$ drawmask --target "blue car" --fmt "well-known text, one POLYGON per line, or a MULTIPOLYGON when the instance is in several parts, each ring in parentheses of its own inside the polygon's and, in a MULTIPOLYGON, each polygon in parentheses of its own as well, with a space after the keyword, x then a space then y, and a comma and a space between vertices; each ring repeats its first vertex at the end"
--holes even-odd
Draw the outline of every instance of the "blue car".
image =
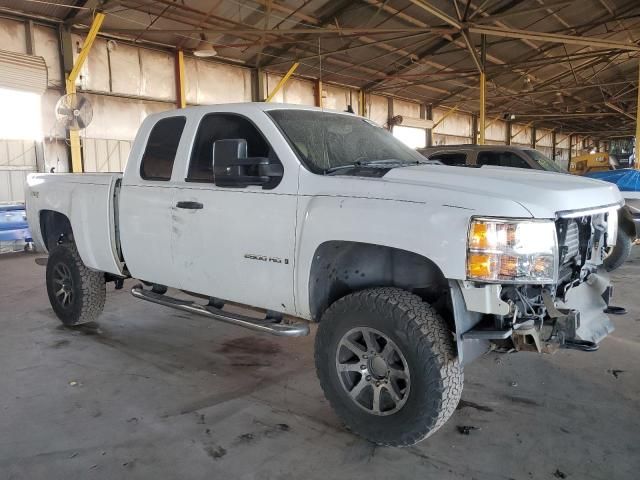
POLYGON ((0 242, 11 242, 20 241, 24 242, 27 249, 33 244, 33 241, 28 226, 26 213, 24 204, 8 204, 0 205, 0 242))

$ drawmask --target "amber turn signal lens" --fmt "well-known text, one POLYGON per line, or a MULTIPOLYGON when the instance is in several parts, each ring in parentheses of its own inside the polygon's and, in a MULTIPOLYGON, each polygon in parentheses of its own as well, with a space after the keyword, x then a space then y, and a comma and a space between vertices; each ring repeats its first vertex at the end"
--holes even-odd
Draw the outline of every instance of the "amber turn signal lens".
POLYGON ((489 225, 485 223, 475 222, 471 224, 471 229, 469 243, 469 247, 473 249, 487 249, 489 246, 488 235, 489 225))
POLYGON ((491 277, 492 271, 492 254, 470 253, 468 259, 467 267, 468 269, 468 275, 473 278, 487 278, 491 277))

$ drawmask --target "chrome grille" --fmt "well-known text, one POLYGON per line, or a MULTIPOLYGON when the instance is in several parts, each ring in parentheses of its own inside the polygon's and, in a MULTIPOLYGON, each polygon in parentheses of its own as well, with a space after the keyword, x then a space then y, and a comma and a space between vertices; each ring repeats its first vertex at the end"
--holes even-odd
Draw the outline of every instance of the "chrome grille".
POLYGON ((579 223, 584 219, 578 219, 569 218, 565 219, 561 219, 556 222, 557 233, 559 242, 560 262, 561 267, 567 266, 572 263, 580 264, 580 228, 579 223))
POLYGON ((565 263, 576 256, 579 252, 579 231, 578 226, 575 220, 574 220, 569 223, 564 243, 564 245, 566 248, 566 252, 564 256, 564 261, 565 263))

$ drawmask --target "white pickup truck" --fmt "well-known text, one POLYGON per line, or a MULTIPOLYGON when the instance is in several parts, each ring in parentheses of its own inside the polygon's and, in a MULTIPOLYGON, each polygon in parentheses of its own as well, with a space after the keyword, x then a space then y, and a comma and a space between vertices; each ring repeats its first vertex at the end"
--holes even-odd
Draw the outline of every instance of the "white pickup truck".
POLYGON ((104 305, 106 281, 120 287, 129 276, 143 281, 131 291, 138 298, 277 335, 303 335, 309 333, 308 321, 318 322, 315 360, 321 386, 334 409, 351 430, 380 445, 411 445, 431 435, 451 416, 461 396, 464 365, 493 347, 549 353, 562 346, 592 351, 613 328, 605 312, 612 288, 601 266, 603 248, 616 237, 616 214, 623 201, 616 187, 599 181, 547 172, 512 169, 468 169, 424 164, 424 158, 371 121, 351 114, 283 104, 252 103, 187 108, 149 116, 141 125, 124 174, 33 174, 28 177, 27 208, 30 228, 38 248, 49 252, 46 282, 52 309, 64 324, 72 326, 97 319, 104 305), (227 311, 229 303, 249 305, 264 315, 241 315, 227 311), (168 287, 192 294, 193 302, 171 296, 168 287))

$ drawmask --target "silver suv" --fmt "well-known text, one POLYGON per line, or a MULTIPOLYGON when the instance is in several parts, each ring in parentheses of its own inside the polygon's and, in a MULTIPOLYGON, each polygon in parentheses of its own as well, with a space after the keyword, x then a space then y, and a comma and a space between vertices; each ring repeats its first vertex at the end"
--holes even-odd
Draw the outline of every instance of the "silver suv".
POLYGON ((452 145, 428 147, 417 150, 426 158, 446 165, 459 166, 481 166, 485 165, 553 171, 567 173, 564 169, 540 152, 532 148, 500 145, 452 145))

